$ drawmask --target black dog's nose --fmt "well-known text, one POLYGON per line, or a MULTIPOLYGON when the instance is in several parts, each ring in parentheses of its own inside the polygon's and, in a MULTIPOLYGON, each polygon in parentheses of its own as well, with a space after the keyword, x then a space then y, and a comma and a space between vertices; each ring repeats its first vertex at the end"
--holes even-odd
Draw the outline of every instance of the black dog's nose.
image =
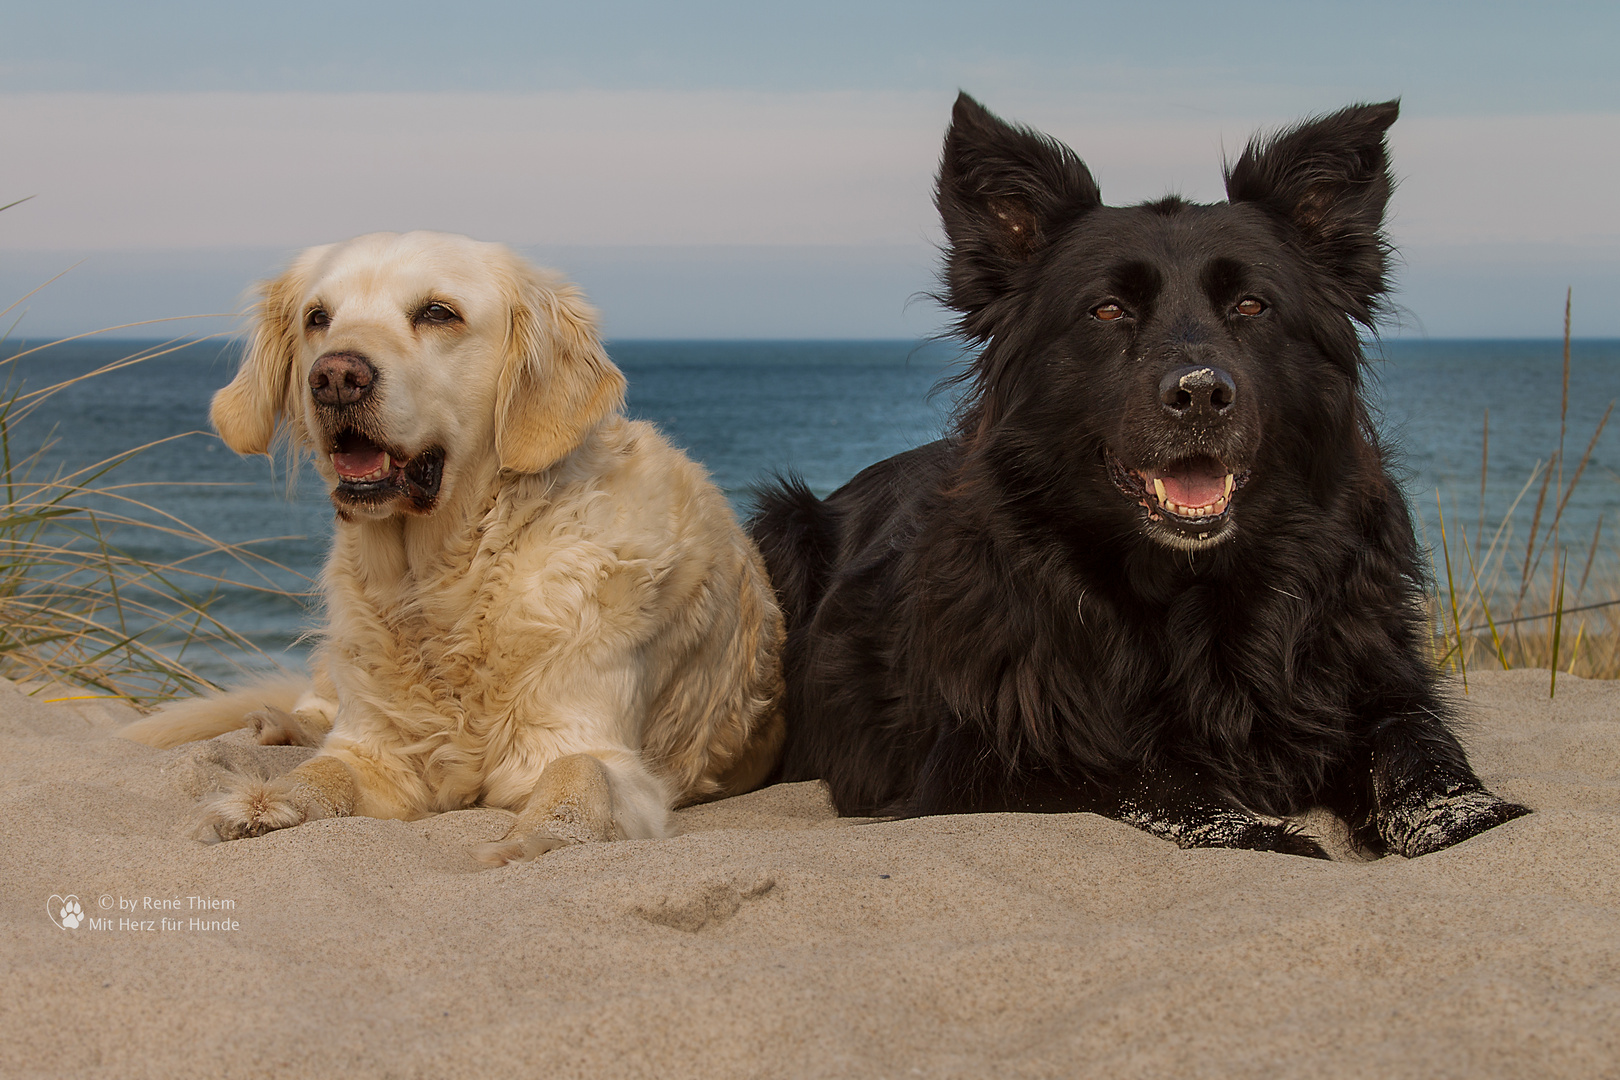
POLYGON ((1236 386, 1229 374, 1222 370, 1207 366, 1181 366, 1166 374, 1159 385, 1159 398, 1166 411, 1178 419, 1213 418, 1226 413, 1235 404, 1236 386))
POLYGON ((330 406, 349 406, 361 401, 370 394, 376 374, 375 369, 366 358, 352 353, 336 353, 323 356, 316 361, 309 375, 309 386, 316 403, 330 406))

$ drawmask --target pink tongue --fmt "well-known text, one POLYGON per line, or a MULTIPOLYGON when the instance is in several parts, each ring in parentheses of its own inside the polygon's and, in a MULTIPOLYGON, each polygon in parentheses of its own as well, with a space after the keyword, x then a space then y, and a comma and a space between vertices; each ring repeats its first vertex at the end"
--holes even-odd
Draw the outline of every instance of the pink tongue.
POLYGON ((1163 482, 1167 498, 1180 505, 1193 508, 1201 508, 1212 504, 1225 494, 1225 473, 1209 473, 1202 470, 1189 470, 1172 474, 1163 474, 1160 478, 1163 482))
POLYGON ((336 453, 332 455, 333 466, 341 477, 352 478, 369 475, 382 467, 386 454, 380 449, 348 453, 336 453))

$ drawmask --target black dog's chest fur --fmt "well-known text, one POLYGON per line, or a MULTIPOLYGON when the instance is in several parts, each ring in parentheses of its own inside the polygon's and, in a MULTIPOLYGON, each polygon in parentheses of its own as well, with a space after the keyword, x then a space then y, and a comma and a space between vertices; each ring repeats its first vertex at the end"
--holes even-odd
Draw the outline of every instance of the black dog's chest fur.
POLYGON ((1250 146, 1228 174, 1229 203, 1198 207, 1173 197, 1129 209, 1104 207, 1088 170, 1065 146, 1000 121, 963 96, 947 137, 937 196, 949 243, 943 281, 963 339, 981 348, 959 379, 966 388, 950 438, 874 465, 824 502, 790 479, 764 494, 752 527, 788 620, 785 780, 825 778, 842 813, 916 814, 1000 809, 1097 810, 1188 845, 1238 846, 1322 856, 1314 840, 1256 814, 1283 816, 1317 804, 1340 813, 1363 846, 1413 855, 1443 847, 1526 811, 1484 791, 1451 731, 1425 634, 1420 560, 1407 510, 1386 468, 1361 395, 1358 323, 1369 324, 1386 283, 1382 215, 1390 189, 1383 139, 1396 105, 1355 107, 1250 146))
MULTIPOLYGON (((1143 761, 1196 770, 1255 810, 1284 815, 1321 800, 1329 766, 1344 757, 1377 682, 1356 665, 1412 643, 1389 639, 1412 631, 1409 621, 1359 609, 1349 585, 1373 572, 1366 542, 1332 545, 1337 565, 1288 565, 1323 556, 1273 534, 1265 551, 1242 542, 1194 556, 1164 556, 1062 532, 1049 522, 1020 523, 943 508, 966 496, 946 494, 962 468, 960 443, 942 441, 870 468, 824 503, 837 530, 837 566, 812 619, 793 632, 788 663, 796 696, 820 686, 837 701, 796 700, 799 709, 847 711, 864 717, 861 755, 819 744, 827 731, 799 724, 790 738, 784 779, 827 778, 843 812, 945 811, 1037 805, 1048 810, 1089 806, 1088 781, 1112 777, 1143 761), (971 751, 1016 781, 1011 785, 964 784, 926 808, 908 805, 920 763, 941 719, 984 736, 971 751), (1346 641, 1367 640, 1339 662, 1346 641), (916 629, 896 636, 894 624, 916 629)), ((1404 587, 1388 566, 1379 593, 1404 587)))

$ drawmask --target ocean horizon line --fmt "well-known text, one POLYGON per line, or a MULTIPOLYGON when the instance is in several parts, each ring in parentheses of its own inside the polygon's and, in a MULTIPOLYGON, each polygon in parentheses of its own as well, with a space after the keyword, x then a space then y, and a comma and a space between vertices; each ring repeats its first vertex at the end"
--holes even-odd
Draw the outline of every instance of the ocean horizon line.
MULTIPOLYGON (((721 344, 733 345, 786 344, 907 344, 967 347, 951 336, 810 336, 639 335, 602 338, 606 345, 721 344)), ((0 353, 8 354, 25 349, 42 348, 65 342, 110 345, 127 343, 145 348, 164 343, 182 346, 212 342, 226 342, 246 336, 246 331, 195 336, 122 334, 114 337, 103 337, 99 331, 56 337, 28 337, 0 338, 0 353)), ((1375 338, 1361 338, 1363 347, 1373 349, 1394 344, 1471 344, 1510 343, 1518 345, 1548 343, 1561 347, 1563 339, 1557 335, 1513 336, 1495 335, 1469 336, 1417 336, 1392 335, 1375 338)), ((1571 345, 1593 344, 1604 345, 1620 343, 1620 335, 1596 336, 1571 335, 1571 345)))

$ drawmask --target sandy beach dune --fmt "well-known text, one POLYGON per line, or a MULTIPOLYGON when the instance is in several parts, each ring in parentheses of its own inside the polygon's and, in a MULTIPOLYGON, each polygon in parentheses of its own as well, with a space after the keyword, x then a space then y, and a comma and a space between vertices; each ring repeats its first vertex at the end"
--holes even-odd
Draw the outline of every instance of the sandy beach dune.
POLYGON ((818 784, 786 785, 684 812, 679 838, 572 848, 499 870, 479 869, 466 848, 503 833, 509 814, 475 809, 416 822, 334 819, 233 844, 202 845, 188 835, 195 802, 231 769, 280 773, 310 751, 254 746, 238 734, 161 752, 108 736, 129 712, 104 702, 45 704, 0 684, 0 1075, 23 1076, 754 1077, 1620 1077, 1620 684, 1563 679, 1550 703, 1544 671, 1472 675, 1467 739, 1480 775, 1501 794, 1539 812, 1422 860, 1320 861, 1241 851, 1187 851, 1095 815, 992 815, 874 823, 835 819, 818 784), (85 913, 76 929, 55 925, 70 894, 85 913))

